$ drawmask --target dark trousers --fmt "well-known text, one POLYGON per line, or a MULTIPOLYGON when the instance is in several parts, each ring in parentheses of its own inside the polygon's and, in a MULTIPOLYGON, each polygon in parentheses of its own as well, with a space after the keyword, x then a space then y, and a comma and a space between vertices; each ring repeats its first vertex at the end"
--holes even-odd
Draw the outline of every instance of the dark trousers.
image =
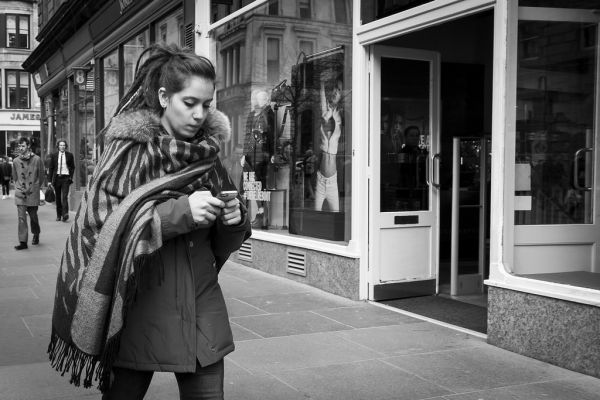
MULTIPOLYGON (((224 361, 222 360, 214 364, 205 367, 201 367, 198 362, 194 373, 174 373, 178 384, 181 400, 223 400, 224 361)), ((142 400, 146 393, 154 373, 153 371, 140 371, 123 368, 113 367, 114 379, 109 389, 102 397, 103 400, 142 400)))
POLYGON ((69 176, 57 176, 55 182, 54 188, 56 197, 56 209, 57 217, 60 218, 66 215, 68 215, 69 211, 68 200, 69 188, 71 180, 69 176))
POLYGON ((10 187, 10 180, 3 180, 3 178, 1 182, 2 184, 2 194, 5 195, 9 195, 10 187))
POLYGON ((28 213, 31 223, 31 231, 33 235, 40 235, 40 228, 37 211, 38 211, 38 206, 33 206, 17 205, 18 215, 18 237, 20 242, 27 243, 28 239, 28 228, 27 215, 28 213))

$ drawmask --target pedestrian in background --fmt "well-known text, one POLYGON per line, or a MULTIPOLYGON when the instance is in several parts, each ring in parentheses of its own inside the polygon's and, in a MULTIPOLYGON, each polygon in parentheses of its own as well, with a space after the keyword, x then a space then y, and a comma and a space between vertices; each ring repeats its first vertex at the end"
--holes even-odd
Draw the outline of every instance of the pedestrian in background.
POLYGON ((29 214, 32 236, 32 244, 36 246, 39 242, 40 228, 37 211, 40 201, 40 190, 44 174, 43 164, 41 158, 33 153, 30 148, 30 140, 25 137, 21 137, 18 142, 18 148, 19 156, 13 160, 12 177, 15 187, 15 202, 18 212, 18 231, 19 245, 15 246, 16 250, 28 249, 28 229, 27 214, 29 214))
POLYGON ((69 209, 68 202, 69 188, 73 181, 72 179, 75 169, 74 157, 72 153, 67 151, 68 146, 66 140, 61 139, 57 143, 57 151, 51 155, 48 178, 54 189, 56 197, 56 221, 67 221, 69 217, 69 209))
POLYGON ((2 186, 2 200, 6 199, 6 198, 10 197, 10 181, 12 177, 12 168, 5 157, 0 157, 0 183, 2 186))
POLYGON ((96 378, 104 400, 143 399, 155 371, 170 371, 175 373, 182 399, 223 399, 224 356, 235 349, 224 298, 218 282, 218 272, 229 256, 250 234, 250 225, 239 196, 226 200, 215 197, 223 190, 236 189, 217 155, 221 145, 230 138, 229 119, 213 107, 216 73, 208 59, 174 46, 154 45, 141 54, 133 84, 118 106, 116 113, 104 131, 105 148, 83 197, 68 239, 58 276, 49 352, 52 365, 63 373, 70 372, 72 384, 89 387, 96 378))

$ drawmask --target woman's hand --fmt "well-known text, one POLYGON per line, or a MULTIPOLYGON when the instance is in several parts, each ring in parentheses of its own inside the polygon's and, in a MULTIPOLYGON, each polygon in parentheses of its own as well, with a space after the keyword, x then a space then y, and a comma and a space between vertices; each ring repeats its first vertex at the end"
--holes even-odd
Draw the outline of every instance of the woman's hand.
POLYGON ((242 216, 239 202, 238 198, 235 198, 225 203, 222 209, 222 215, 221 217, 224 225, 231 225, 229 226, 238 225, 242 220, 242 216))
POLYGON ((222 208, 226 205, 220 200, 212 196, 211 192, 206 190, 204 191, 196 191, 190 195, 188 199, 193 219, 196 224, 206 226, 211 225, 222 212, 222 208))

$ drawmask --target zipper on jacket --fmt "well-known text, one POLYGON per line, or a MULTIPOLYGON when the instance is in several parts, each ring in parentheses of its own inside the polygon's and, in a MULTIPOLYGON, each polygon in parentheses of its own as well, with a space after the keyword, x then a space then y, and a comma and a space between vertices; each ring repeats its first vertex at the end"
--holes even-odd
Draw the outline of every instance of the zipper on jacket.
POLYGON ((196 294, 195 277, 190 248, 195 243, 191 239, 192 235, 189 233, 185 235, 185 242, 186 252, 188 259, 188 266, 191 277, 193 294, 192 295, 193 300, 191 305, 193 322, 192 336, 193 340, 193 359, 194 365, 197 361, 197 354, 198 350, 196 346, 197 346, 197 335, 198 329, 196 325, 196 312, 195 308, 196 304, 196 294))

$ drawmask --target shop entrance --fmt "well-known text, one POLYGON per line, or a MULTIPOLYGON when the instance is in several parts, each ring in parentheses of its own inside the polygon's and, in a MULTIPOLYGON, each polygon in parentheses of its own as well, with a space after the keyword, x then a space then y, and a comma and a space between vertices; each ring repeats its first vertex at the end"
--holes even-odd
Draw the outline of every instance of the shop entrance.
POLYGON ((489 251, 489 210, 492 78, 493 12, 487 11, 389 40, 371 47, 371 106, 372 126, 370 158, 372 167, 370 205, 370 263, 372 270, 369 295, 371 299, 413 312, 482 332, 486 330, 486 295, 483 281, 488 277, 489 251))
POLYGON ((439 119, 438 115, 439 97, 439 54, 435 52, 375 45, 372 56, 374 76, 381 78, 373 81, 374 118, 375 126, 380 126, 379 134, 372 134, 373 186, 372 196, 373 258, 376 268, 376 280, 372 287, 374 300, 432 294, 437 290, 439 203, 438 164, 439 119))

